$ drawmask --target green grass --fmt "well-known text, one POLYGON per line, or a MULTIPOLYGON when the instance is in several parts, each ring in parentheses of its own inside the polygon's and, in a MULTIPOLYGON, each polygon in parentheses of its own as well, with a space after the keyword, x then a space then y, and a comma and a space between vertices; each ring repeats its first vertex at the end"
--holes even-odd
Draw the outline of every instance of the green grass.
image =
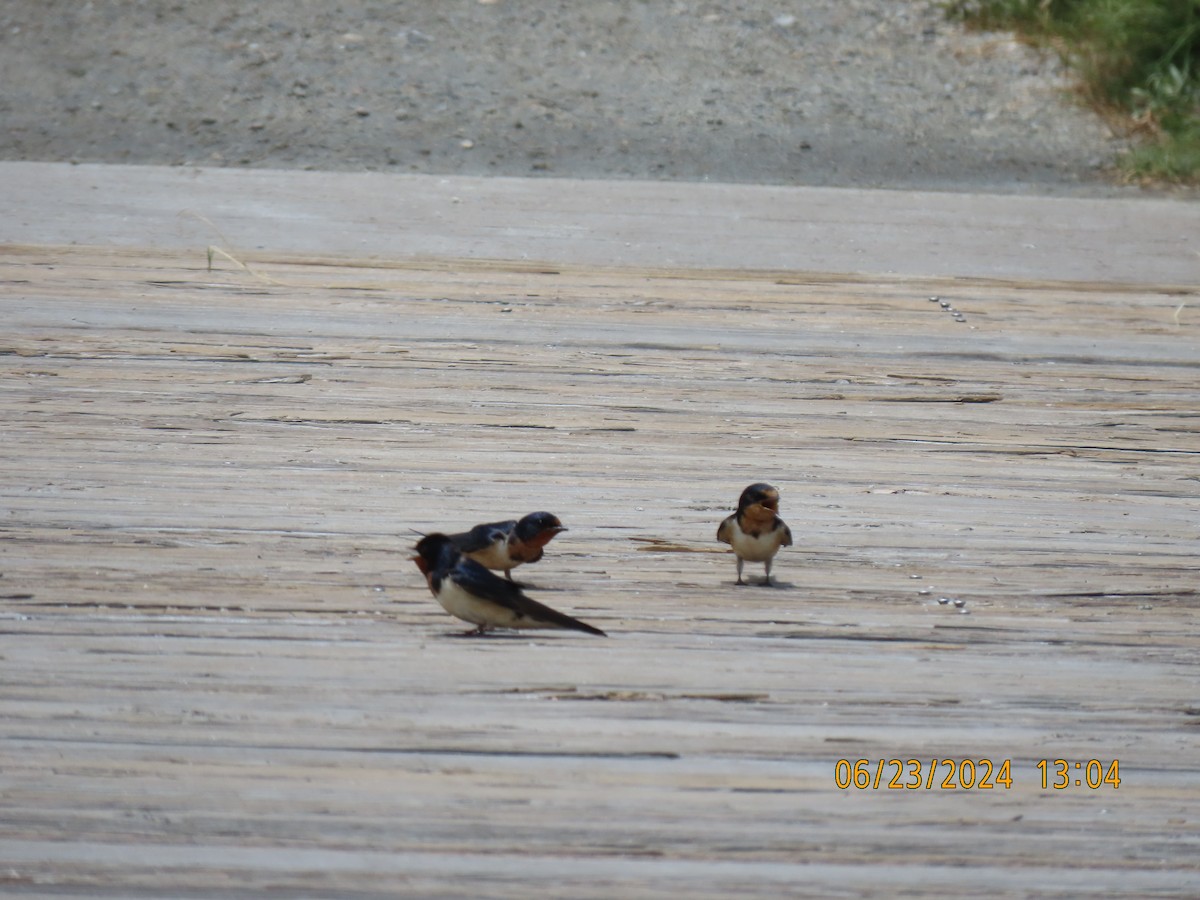
POLYGON ((1129 132, 1142 138, 1121 164, 1129 177, 1140 180, 1200 185, 1200 0, 950 0, 945 5, 948 16, 982 29, 1013 30, 1036 45, 1052 47, 1079 73, 1087 99, 1106 113, 1124 121, 1129 132))

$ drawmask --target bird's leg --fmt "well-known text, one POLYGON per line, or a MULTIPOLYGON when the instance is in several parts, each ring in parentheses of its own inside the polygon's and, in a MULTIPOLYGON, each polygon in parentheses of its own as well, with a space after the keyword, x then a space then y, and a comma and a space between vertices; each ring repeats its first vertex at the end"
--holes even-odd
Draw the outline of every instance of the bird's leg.
POLYGON ((512 569, 506 569, 505 572, 505 577, 509 582, 513 582, 513 578, 511 573, 512 569))
POLYGON ((737 569, 737 579, 736 584, 740 586, 745 584, 742 577, 744 563, 741 557, 737 557, 736 561, 737 569))
POLYGON ((771 586, 770 574, 772 561, 769 559, 764 562, 765 570, 765 576, 762 585, 767 587, 771 586))

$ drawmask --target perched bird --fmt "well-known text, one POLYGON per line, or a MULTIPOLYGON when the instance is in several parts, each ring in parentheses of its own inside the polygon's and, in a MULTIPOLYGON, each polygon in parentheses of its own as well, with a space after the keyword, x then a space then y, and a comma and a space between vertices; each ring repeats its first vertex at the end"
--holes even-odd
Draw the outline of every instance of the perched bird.
POLYGON ((792 535, 786 523, 778 516, 779 492, 774 486, 764 483, 756 483, 746 487, 739 498, 737 511, 722 521, 717 532, 717 539, 732 546, 737 558, 737 585, 743 585, 742 574, 744 561, 763 562, 765 566, 764 585, 770 585, 770 575, 772 562, 780 547, 792 545, 792 535))
POLYGON ((534 512, 519 519, 477 525, 466 532, 449 535, 450 539, 462 553, 489 569, 503 571, 509 581, 513 581, 511 570, 520 564, 537 562, 543 557, 545 545, 558 534, 567 530, 556 516, 547 512, 534 512))
POLYGON ((518 586, 495 575, 481 564, 463 555, 448 535, 436 533, 424 536, 417 544, 413 560, 426 578, 429 588, 442 607, 451 615, 477 626, 470 634, 482 634, 494 628, 529 629, 564 628, 605 636, 601 630, 541 604, 527 597, 518 586))

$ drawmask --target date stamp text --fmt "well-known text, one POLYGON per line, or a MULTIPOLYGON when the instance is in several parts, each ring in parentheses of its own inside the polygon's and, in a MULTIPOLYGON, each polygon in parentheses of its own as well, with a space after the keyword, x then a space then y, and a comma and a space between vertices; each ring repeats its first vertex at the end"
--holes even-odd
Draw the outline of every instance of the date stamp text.
MULTIPOLYGON (((1019 776, 1014 777, 1012 759, 933 758, 924 759, 911 758, 837 759, 834 768, 834 783, 838 789, 877 790, 1011 790, 1019 776)), ((1063 790, 1074 788, 1094 790, 1120 788, 1120 760, 1107 761, 1096 759, 1076 761, 1064 759, 1041 759, 1035 765, 1041 790, 1063 790)))

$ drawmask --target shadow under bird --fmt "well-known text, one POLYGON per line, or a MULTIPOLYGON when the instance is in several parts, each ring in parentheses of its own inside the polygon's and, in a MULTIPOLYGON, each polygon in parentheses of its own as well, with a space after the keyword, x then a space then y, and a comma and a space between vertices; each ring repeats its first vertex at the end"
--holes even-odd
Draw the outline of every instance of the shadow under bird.
POLYGON ((765 567, 764 585, 769 587, 772 562, 780 547, 792 545, 792 536, 787 524, 778 516, 779 492, 772 484, 756 483, 744 489, 740 496, 736 512, 722 521, 717 532, 717 540, 731 545, 737 559, 737 585, 745 585, 742 577, 744 561, 763 562, 765 567))
POLYGON ((549 512, 540 511, 526 515, 522 519, 480 524, 465 532, 449 535, 450 539, 462 553, 489 569, 504 572, 507 579, 512 582, 511 570, 521 564, 538 562, 544 554, 544 547, 558 534, 567 530, 558 518, 549 512))
POLYGON ((462 554, 448 535, 436 533, 423 537, 417 544, 413 560, 426 578, 429 588, 442 607, 453 616, 476 626, 469 634, 480 635, 495 628, 518 629, 569 629, 607 637, 603 631, 528 598, 518 586, 495 575, 481 564, 462 554))

